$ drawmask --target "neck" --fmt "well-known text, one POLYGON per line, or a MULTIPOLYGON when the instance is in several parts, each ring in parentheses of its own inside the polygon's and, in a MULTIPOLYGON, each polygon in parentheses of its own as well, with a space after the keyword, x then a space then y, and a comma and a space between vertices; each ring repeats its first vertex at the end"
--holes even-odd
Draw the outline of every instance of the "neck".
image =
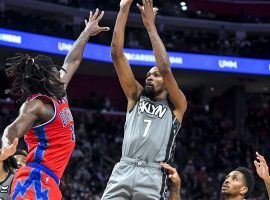
POLYGON ((167 93, 165 92, 163 92, 153 98, 154 101, 161 101, 167 98, 167 93))
POLYGON ((235 197, 228 197, 230 196, 224 197, 224 200, 244 200, 244 197, 240 195, 239 195, 235 197))

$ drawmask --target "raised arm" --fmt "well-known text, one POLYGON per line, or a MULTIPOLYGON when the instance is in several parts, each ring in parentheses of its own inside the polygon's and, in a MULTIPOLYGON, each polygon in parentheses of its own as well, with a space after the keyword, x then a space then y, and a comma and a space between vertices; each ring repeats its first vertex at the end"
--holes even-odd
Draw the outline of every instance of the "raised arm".
POLYGON ((141 12, 142 17, 144 25, 148 32, 151 42, 157 66, 158 67, 165 84, 167 90, 169 95, 169 97, 175 108, 174 113, 179 121, 181 122, 185 111, 187 106, 186 98, 185 97, 181 90, 180 90, 171 70, 169 58, 167 52, 163 43, 157 31, 155 24, 155 20, 157 9, 153 8, 153 0, 142 0, 144 6, 137 5, 137 6, 141 12))
POLYGON ((257 152, 256 151, 256 156, 257 160, 254 161, 254 162, 256 169, 257 173, 263 180, 265 184, 267 191, 269 200, 270 198, 270 181, 269 168, 264 157, 257 152))
POLYGON ((85 20, 85 24, 86 26, 82 33, 80 35, 78 39, 77 39, 68 53, 64 61, 63 67, 66 71, 67 72, 61 71, 60 75, 62 80, 65 84, 65 89, 66 89, 72 77, 78 68, 82 60, 83 56, 83 52, 86 45, 90 37, 98 34, 101 32, 110 30, 109 27, 99 27, 98 23, 102 18, 104 14, 103 10, 99 15, 99 9, 96 9, 94 16, 90 11, 89 21, 85 20))
POLYGON ((134 0, 121 0, 120 5, 120 10, 117 17, 116 22, 113 33, 113 36, 111 44, 111 55, 113 62, 115 68, 122 88, 128 100, 128 104, 127 108, 128 112, 134 105, 143 88, 142 87, 135 79, 133 73, 126 57, 124 54, 123 50, 125 34, 125 28, 127 20, 130 7, 133 1, 134 0))
POLYGON ((169 200, 181 200, 180 193, 181 184, 181 180, 179 175, 176 169, 170 166, 169 164, 165 163, 161 163, 161 165, 167 172, 170 179, 172 183, 171 187, 169 191, 170 191, 170 195, 169 200))
POLYGON ((29 102, 27 101, 23 104, 20 110, 19 116, 15 119, 15 121, 5 128, 2 138, 1 142, 2 142, 0 157, 0 160, 4 160, 15 153, 18 142, 18 138, 19 138, 23 137, 26 132, 31 128, 36 120, 39 119, 49 120, 53 115, 49 113, 48 112, 45 108, 45 104, 40 100, 34 100, 29 102))

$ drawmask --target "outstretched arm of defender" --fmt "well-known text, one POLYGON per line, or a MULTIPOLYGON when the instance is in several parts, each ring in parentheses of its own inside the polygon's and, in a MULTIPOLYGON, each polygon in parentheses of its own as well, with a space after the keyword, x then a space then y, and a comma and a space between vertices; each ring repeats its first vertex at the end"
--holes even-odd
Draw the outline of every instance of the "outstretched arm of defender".
POLYGON ((5 128, 2 138, 2 143, 0 156, 0 160, 4 160, 15 153, 16 152, 16 148, 18 144, 18 138, 19 138, 23 137, 26 132, 31 128, 36 120, 41 118, 42 119, 46 119, 48 115, 44 104, 41 100, 34 100, 29 102, 27 101, 23 104, 20 110, 20 114, 19 115, 14 122, 5 128))
POLYGON ((256 156, 257 160, 254 161, 254 162, 256 169, 258 175, 263 179, 267 190, 269 200, 270 198, 270 181, 269 168, 264 157, 257 152, 256 151, 256 156))
POLYGON ((180 177, 176 169, 170 166, 169 164, 165 163, 161 163, 161 165, 167 172, 170 179, 172 183, 170 190, 170 196, 169 200, 179 200, 181 199, 180 195, 181 181, 180 177))
POLYGON ((144 6, 137 5, 137 6, 141 12, 142 17, 144 25, 148 32, 152 45, 156 61, 157 67, 158 67, 163 79, 171 101, 175 108, 174 113, 179 121, 181 122, 185 111, 187 106, 186 98, 179 88, 177 83, 173 76, 170 65, 169 57, 167 53, 164 45, 157 31, 155 24, 155 19, 157 10, 153 8, 153 0, 142 0, 144 6))
POLYGON ((66 89, 69 82, 81 63, 83 56, 83 52, 86 45, 90 37, 98 34, 101 32, 110 30, 109 27, 100 27, 98 24, 102 18, 104 14, 104 10, 100 13, 99 14, 99 9, 96 9, 95 13, 93 15, 92 11, 90 12, 89 21, 85 20, 85 24, 86 26, 84 30, 80 35, 78 39, 76 40, 65 59, 63 66, 63 67, 66 71, 67 72, 61 71, 61 75, 60 75, 62 80, 65 84, 65 89, 66 89))
POLYGON ((126 57, 123 52, 125 33, 125 28, 127 21, 129 10, 133 0, 121 0, 120 5, 120 10, 118 14, 114 30, 113 32, 113 36, 111 44, 111 55, 113 62, 115 68, 122 88, 128 100, 128 108, 126 109, 130 110, 133 106, 135 101, 139 95, 142 90, 142 86, 136 81, 130 66, 126 57))

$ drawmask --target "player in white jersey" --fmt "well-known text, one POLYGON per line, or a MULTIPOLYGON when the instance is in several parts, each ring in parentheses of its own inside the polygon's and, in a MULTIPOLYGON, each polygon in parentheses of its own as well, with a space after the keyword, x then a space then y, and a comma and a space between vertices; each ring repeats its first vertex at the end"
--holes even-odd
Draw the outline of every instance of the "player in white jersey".
POLYGON ((187 106, 186 98, 179 88, 177 83, 173 76, 171 69, 168 55, 155 26, 155 18, 157 10, 153 8, 153 4, 152 0, 143 0, 143 7, 137 4, 142 16, 143 22, 151 41, 156 61, 156 67, 151 68, 147 75, 146 81, 144 87, 140 84, 135 79, 128 61, 123 52, 124 40, 124 33, 130 7, 134 0, 121 0, 119 13, 117 17, 112 40, 111 51, 112 58, 120 83, 128 101, 124 137, 122 151, 122 157, 119 163, 117 163, 113 171, 104 193, 102 199, 126 200, 130 199, 135 200, 152 200, 163 199, 165 195, 167 175, 161 169, 160 162, 165 162, 172 163, 175 145, 175 138, 180 128, 184 113, 187 106))

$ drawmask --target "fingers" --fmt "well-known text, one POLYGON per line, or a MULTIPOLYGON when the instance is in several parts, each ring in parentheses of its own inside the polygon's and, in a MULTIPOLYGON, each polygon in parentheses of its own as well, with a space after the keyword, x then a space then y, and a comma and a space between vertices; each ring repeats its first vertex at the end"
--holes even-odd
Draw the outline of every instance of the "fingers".
POLYGON ((97 7, 96 10, 92 18, 92 21, 97 19, 99 13, 99 9, 97 7))
POLYGON ((89 18, 89 23, 92 19, 93 15, 92 11, 90 11, 89 18))
POLYGON ((100 27, 100 28, 102 32, 105 31, 109 31, 111 29, 108 27, 100 27))
POLYGON ((97 20, 100 21, 104 15, 104 11, 103 10, 99 16, 98 16, 97 20))
POLYGON ((137 3, 136 5, 141 12, 143 12, 143 6, 141 6, 141 5, 137 3))
POLYGON ((176 171, 177 170, 169 165, 170 164, 165 163, 161 163, 161 166, 165 169, 169 171, 169 173, 175 173, 176 171))
POLYGON ((153 10, 156 16, 158 13, 159 9, 156 7, 154 7, 153 10))
POLYGON ((267 164, 265 158, 257 152, 256 153, 256 160, 257 158, 260 162, 260 164, 268 165, 267 164))

